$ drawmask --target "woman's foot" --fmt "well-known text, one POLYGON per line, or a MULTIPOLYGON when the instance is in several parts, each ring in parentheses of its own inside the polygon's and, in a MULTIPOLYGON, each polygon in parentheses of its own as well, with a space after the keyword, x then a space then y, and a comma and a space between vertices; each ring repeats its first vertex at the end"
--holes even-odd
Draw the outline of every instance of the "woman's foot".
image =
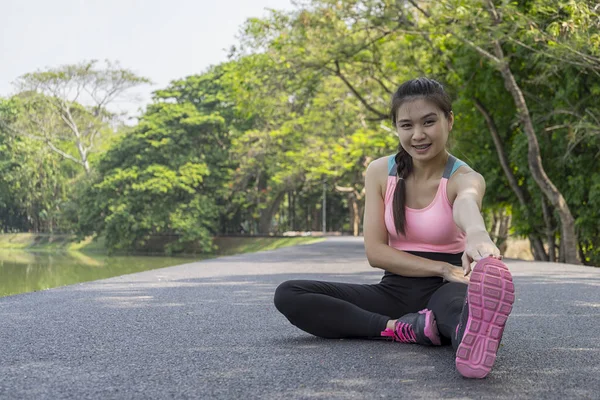
POLYGON ((511 311, 515 298, 512 277, 506 265, 498 259, 489 257, 478 261, 471 274, 460 323, 457 327, 455 341, 459 343, 456 354, 456 368, 465 378, 483 378, 488 375, 494 364, 506 321, 511 311))
POLYGON ((395 321, 393 329, 387 328, 380 334, 385 337, 390 337, 395 341, 405 343, 414 343, 424 345, 440 345, 441 342, 434 314, 431 310, 425 309, 415 313, 407 314, 395 321))

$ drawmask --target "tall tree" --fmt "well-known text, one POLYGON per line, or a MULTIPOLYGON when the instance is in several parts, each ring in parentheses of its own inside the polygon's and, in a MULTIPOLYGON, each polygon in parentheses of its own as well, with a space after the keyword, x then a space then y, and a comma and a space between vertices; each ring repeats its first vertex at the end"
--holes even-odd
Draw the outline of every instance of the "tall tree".
POLYGON ((9 126, 5 120, 0 122, 12 132, 45 143, 50 149, 64 158, 80 165, 86 173, 90 172, 89 154, 95 150, 98 139, 102 132, 110 128, 110 123, 115 121, 116 113, 109 110, 109 105, 131 88, 150 82, 147 78, 140 77, 131 71, 120 67, 118 63, 105 62, 104 66, 94 60, 77 64, 58 67, 23 75, 16 81, 16 87, 20 93, 18 97, 21 104, 20 118, 9 126))
POLYGON ((212 251, 212 236, 217 233, 219 210, 230 174, 228 153, 230 139, 225 117, 230 112, 216 79, 220 73, 218 67, 203 74, 172 82, 168 87, 155 93, 154 101, 133 131, 118 142, 101 158, 94 181, 83 197, 81 210, 80 229, 82 234, 105 234, 108 248, 114 250, 133 249, 145 245, 152 235, 176 235, 177 240, 167 246, 167 251, 180 251, 184 245, 193 243, 200 252, 212 251))
MULTIPOLYGON (((69 223, 66 210, 68 205, 72 187, 71 183, 76 172, 74 166, 61 163, 60 157, 40 143, 25 137, 15 136, 0 126, 0 229, 5 232, 25 232, 44 233, 69 232, 74 227, 69 223)), ((18 111, 14 100, 6 100, 0 99, 0 118, 10 122, 19 118, 18 111)))
MULTIPOLYGON (((519 118, 528 141, 528 158, 530 171, 533 178, 545 195, 558 211, 561 222, 561 229, 565 252, 565 259, 567 263, 577 264, 581 262, 577 248, 578 242, 573 215, 563 195, 548 176, 543 166, 540 148, 527 102, 524 96, 521 86, 517 81, 506 55, 505 51, 502 47, 501 38, 497 36, 492 36, 489 51, 480 44, 475 43, 458 33, 460 40, 470 45, 497 68, 503 77, 505 87, 513 97, 519 118)), ((488 0, 486 6, 491 19, 492 26, 499 26, 502 22, 502 18, 492 1, 488 0)), ((502 37, 507 33, 501 32, 502 37)))

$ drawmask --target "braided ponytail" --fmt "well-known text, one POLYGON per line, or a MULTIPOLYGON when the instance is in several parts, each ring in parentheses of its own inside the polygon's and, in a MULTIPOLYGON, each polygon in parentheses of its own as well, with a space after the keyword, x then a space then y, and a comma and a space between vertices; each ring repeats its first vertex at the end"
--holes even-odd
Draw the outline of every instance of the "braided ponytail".
POLYGON ((404 235, 406 230, 405 208, 406 200, 406 180, 412 171, 413 167, 412 158, 403 148, 399 143, 398 152, 395 157, 395 161, 397 166, 397 182, 393 196, 393 202, 392 204, 394 220, 394 224, 396 229, 396 233, 400 233, 404 235))

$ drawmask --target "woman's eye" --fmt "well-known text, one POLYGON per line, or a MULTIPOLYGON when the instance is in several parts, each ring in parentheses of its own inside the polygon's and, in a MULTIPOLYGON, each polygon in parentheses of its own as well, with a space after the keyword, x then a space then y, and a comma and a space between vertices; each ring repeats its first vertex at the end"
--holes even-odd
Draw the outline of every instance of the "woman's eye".
POLYGON ((430 121, 426 121, 425 124, 426 125, 431 125, 435 123, 435 121, 433 120, 428 120, 430 121))
POLYGON ((408 124, 402 124, 400 127, 404 129, 406 129, 410 127, 412 125, 408 124))

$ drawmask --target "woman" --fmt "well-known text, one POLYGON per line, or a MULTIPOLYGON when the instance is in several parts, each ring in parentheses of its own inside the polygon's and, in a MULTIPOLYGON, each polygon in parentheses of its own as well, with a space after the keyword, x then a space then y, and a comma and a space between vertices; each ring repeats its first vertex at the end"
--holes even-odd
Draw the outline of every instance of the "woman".
POLYGON ((274 299, 276 307, 296 326, 307 332, 324 338, 375 337, 390 338, 398 342, 436 345, 451 343, 456 350, 456 367, 464 377, 481 378, 487 376, 493 366, 504 327, 514 301, 514 287, 510 273, 502 261, 500 253, 487 232, 480 211, 485 189, 485 178, 446 151, 447 140, 454 121, 450 99, 441 84, 431 79, 419 78, 402 83, 392 98, 391 117, 399 138, 398 154, 372 161, 366 172, 366 203, 364 219, 364 242, 369 265, 386 271, 378 284, 354 284, 299 280, 286 281, 277 288, 274 299), (471 263, 477 262, 471 272, 471 263))

